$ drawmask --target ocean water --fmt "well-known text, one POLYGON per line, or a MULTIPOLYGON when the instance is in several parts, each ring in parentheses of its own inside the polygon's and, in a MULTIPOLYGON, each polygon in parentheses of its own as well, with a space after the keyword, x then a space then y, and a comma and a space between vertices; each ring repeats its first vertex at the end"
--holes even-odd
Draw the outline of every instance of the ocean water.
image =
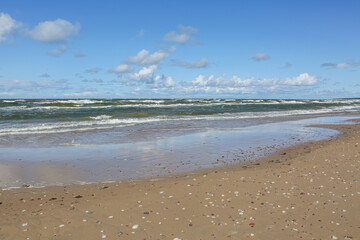
POLYGON ((24 184, 39 185, 58 185, 87 182, 111 181, 121 179, 161 176, 236 163, 246 163, 282 148, 306 141, 326 139, 337 134, 334 130, 305 127, 310 124, 338 123, 360 114, 360 99, 307 100, 259 99, 69 99, 9 100, 0 100, 0 187, 17 187, 24 184))
POLYGON ((122 143, 147 140, 156 137, 181 135, 185 132, 201 131, 208 128, 238 127, 259 124, 266 122, 274 122, 279 119, 335 115, 358 113, 360 109, 360 99, 307 100, 292 100, 272 99, 268 100, 256 99, 80 99, 58 100, 43 99, 41 100, 0 100, 0 147, 7 146, 52 146, 82 144, 122 143))

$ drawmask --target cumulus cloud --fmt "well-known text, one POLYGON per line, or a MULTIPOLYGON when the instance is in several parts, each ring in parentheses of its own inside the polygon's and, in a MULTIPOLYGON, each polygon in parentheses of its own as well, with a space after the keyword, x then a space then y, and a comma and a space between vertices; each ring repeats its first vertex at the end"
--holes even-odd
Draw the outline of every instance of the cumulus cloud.
POLYGON ((110 73, 115 73, 120 74, 124 73, 131 72, 134 70, 133 67, 129 66, 131 65, 125 64, 122 64, 118 65, 118 66, 114 68, 109 70, 110 73))
POLYGON ((252 78, 242 79, 236 75, 232 76, 230 79, 226 79, 226 75, 224 73, 221 77, 216 77, 213 75, 208 76, 203 75, 199 75, 192 81, 188 84, 184 84, 178 88, 178 92, 184 92, 189 93, 193 92, 200 93, 233 94, 238 93, 247 94, 263 92, 269 92, 298 91, 299 87, 303 88, 316 85, 318 81, 316 76, 313 76, 307 73, 303 73, 295 77, 282 80, 278 78, 272 78, 256 79, 252 78))
POLYGON ((179 66, 187 68, 203 68, 208 66, 209 64, 209 62, 207 58, 203 58, 198 61, 188 62, 182 62, 174 60, 171 63, 171 65, 175 66, 179 66))
POLYGON ((265 53, 258 53, 256 54, 251 58, 256 61, 261 61, 268 60, 270 57, 265 53))
POLYGON ((171 76, 165 76, 163 75, 161 76, 158 75, 154 77, 153 82, 149 83, 148 86, 148 87, 155 88, 170 88, 175 87, 176 83, 175 82, 171 76))
POLYGON ((0 42, 5 41, 7 38, 7 36, 14 34, 21 24, 12 18, 11 17, 9 14, 4 13, 0 13, 0 42))
POLYGON ((89 73, 97 73, 102 69, 98 67, 93 67, 95 68, 86 69, 86 71, 84 72, 89 73))
POLYGON ((33 39, 41 42, 50 43, 55 43, 64 42, 68 41, 69 37, 76 35, 77 35, 80 29, 80 24, 76 23, 77 24, 73 24, 65 20, 61 19, 58 19, 54 21, 47 21, 39 23, 34 29, 30 30, 28 30, 28 35, 33 39))
POLYGON ((168 50, 161 50, 157 51, 150 55, 148 51, 144 49, 139 52, 138 53, 136 56, 132 56, 127 59, 126 62, 129 64, 136 64, 140 66, 145 66, 156 65, 160 64, 163 60, 171 55, 176 49, 175 47, 172 48, 168 50))
POLYGON ((138 72, 134 73, 130 73, 128 77, 129 79, 130 80, 139 82, 143 82, 152 83, 154 75, 154 71, 157 69, 157 65, 152 65, 148 67, 144 67, 138 72))
POLYGON ((54 49, 47 52, 47 55, 52 56, 58 56, 64 53, 67 49, 67 47, 65 45, 61 44, 59 44, 57 49, 54 49))
POLYGON ((307 73, 304 73, 292 78, 289 78, 285 79, 283 83, 286 85, 301 85, 305 86, 314 85, 318 82, 316 76, 312 76, 307 73))
POLYGON ((186 44, 190 39, 191 35, 195 34, 198 30, 197 29, 190 26, 188 26, 178 25, 178 30, 176 31, 172 31, 167 33, 163 38, 164 41, 172 42, 182 44, 186 44))
POLYGON ((339 69, 350 68, 360 66, 360 62, 351 62, 349 63, 324 63, 320 66, 328 69, 339 69))

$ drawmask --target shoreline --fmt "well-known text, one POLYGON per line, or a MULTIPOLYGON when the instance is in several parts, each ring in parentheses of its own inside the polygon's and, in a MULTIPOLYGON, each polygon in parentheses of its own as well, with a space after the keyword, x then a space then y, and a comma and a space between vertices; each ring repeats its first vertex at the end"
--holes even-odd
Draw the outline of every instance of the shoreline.
POLYGON ((122 181, 138 179, 161 178, 187 174, 187 173, 227 166, 236 167, 236 165, 250 165, 279 150, 287 147, 331 137, 337 134, 334 130, 328 129, 313 128, 309 130, 306 126, 310 124, 321 124, 330 122, 336 124, 353 117, 335 116, 327 117, 292 120, 283 119, 279 122, 271 122, 242 128, 226 129, 221 128, 209 129, 205 131, 167 138, 156 139, 152 141, 136 142, 132 144, 121 144, 69 146, 61 146, 53 148, 42 147, 31 149, 32 148, 1 149, 0 154, 9 160, 0 162, 0 181, 2 189, 17 188, 24 186, 42 187, 47 186, 64 186, 74 184, 85 184, 109 181, 122 181))
POLYGON ((0 239, 70 239, 74 238, 95 239, 103 238, 116 239, 241 239, 245 238, 262 239, 296 239, 300 237, 306 239, 356 239, 360 234, 360 227, 356 220, 356 212, 360 212, 358 179, 360 162, 360 127, 359 120, 355 120, 356 124, 348 125, 323 125, 315 127, 331 128, 342 132, 332 139, 304 143, 278 151, 250 164, 246 167, 233 165, 200 170, 190 173, 182 173, 157 179, 149 178, 107 183, 96 183, 83 185, 51 186, 39 188, 21 188, 1 191, 0 200, 1 217, 0 222, 0 239), (342 161, 347 155, 350 162, 342 161), (339 188, 345 183, 347 188, 339 188))

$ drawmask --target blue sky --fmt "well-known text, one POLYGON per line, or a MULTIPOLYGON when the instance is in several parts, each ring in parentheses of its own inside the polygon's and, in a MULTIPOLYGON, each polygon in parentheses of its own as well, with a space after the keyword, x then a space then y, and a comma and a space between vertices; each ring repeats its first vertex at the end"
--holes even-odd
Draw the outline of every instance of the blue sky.
POLYGON ((175 97, 244 98, 315 98, 360 97, 360 1, 161 1, 30 1, 2 0, 0 4, 0 98, 171 98, 175 97))

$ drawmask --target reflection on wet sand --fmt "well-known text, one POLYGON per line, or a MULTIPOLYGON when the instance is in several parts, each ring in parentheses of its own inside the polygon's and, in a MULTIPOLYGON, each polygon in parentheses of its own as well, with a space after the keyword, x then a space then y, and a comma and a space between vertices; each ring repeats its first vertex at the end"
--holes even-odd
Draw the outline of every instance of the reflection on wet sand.
POLYGON ((155 139, 151 141, 117 144, 69 146, 65 147, 20 149, 8 148, 0 149, 0 157, 6 161, 0 164, 0 187, 13 187, 28 184, 37 186, 44 185, 58 185, 85 182, 97 182, 136 178, 161 176, 232 164, 244 164, 262 157, 279 149, 307 141, 325 139, 337 134, 336 130, 305 127, 309 124, 313 124, 343 121, 348 118, 321 118, 266 124, 241 128, 225 129, 209 129, 205 131, 186 135, 155 139))

